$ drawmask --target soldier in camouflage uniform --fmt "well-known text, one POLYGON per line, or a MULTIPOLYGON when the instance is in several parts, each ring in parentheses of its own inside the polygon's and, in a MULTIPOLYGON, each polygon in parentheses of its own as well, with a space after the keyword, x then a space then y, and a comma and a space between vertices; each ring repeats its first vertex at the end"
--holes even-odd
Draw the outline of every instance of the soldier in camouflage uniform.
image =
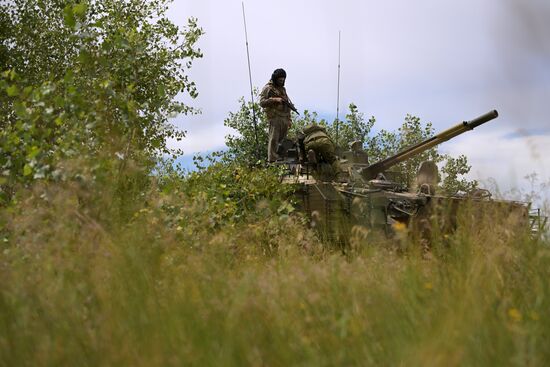
POLYGON ((260 95, 260 105, 264 110, 267 116, 269 127, 268 154, 268 161, 273 162, 277 160, 277 148, 279 144, 286 136, 291 124, 291 109, 294 106, 288 97, 284 86, 286 78, 286 72, 282 69, 276 69, 273 73, 270 80, 263 89, 260 95))
POLYGON ((331 165, 333 177, 337 177, 340 172, 340 167, 335 154, 335 145, 327 133, 324 127, 314 124, 310 124, 303 129, 303 145, 309 161, 314 157, 318 163, 322 161, 331 165))

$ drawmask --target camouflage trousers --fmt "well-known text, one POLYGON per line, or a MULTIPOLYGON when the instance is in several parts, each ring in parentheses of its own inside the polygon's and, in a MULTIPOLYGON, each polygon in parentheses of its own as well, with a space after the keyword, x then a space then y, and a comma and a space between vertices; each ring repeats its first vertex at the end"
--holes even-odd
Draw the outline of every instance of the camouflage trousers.
POLYGON ((290 120, 286 118, 277 117, 269 120, 268 153, 268 161, 272 162, 276 161, 278 157, 277 152, 278 145, 286 136, 289 128, 290 120))

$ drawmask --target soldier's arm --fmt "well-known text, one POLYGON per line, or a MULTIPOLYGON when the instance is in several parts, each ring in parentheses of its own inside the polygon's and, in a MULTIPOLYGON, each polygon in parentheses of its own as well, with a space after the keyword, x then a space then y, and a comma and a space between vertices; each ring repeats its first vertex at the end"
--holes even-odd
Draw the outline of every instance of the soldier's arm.
POLYGON ((277 97, 270 97, 270 89, 267 85, 262 91, 260 95, 260 106, 264 108, 274 106, 280 103, 281 103, 281 99, 277 97))

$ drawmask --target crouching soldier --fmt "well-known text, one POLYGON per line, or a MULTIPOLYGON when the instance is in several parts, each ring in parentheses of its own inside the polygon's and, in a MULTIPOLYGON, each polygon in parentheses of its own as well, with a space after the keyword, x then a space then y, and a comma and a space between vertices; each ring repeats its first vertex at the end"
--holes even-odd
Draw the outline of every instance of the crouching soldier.
POLYGON ((340 167, 335 154, 335 145, 327 133, 324 127, 314 124, 306 126, 303 130, 303 133, 301 137, 303 140, 303 148, 309 163, 313 164, 317 163, 319 168, 323 167, 323 162, 330 166, 328 174, 335 180, 340 172, 340 167))

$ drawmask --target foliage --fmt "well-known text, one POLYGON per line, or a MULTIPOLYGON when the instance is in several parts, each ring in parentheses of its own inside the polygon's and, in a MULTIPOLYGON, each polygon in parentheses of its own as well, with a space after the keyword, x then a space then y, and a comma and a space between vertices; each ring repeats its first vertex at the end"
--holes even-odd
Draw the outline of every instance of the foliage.
MULTIPOLYGON (((375 162, 381 160, 402 150, 410 146, 425 140, 434 135, 434 130, 431 123, 427 123, 424 127, 418 117, 406 115, 404 122, 396 132, 391 132, 384 129, 380 130, 378 134, 368 139, 366 146, 370 161, 375 162)), ((412 185, 418 168, 423 161, 432 161, 437 164, 443 161, 445 157, 438 153, 437 147, 434 147, 395 166, 391 170, 397 172, 403 183, 407 185, 412 185)))
MULTIPOLYGON (((257 102, 247 102, 243 97, 238 100, 240 106, 238 112, 230 112, 228 117, 224 121, 224 125, 231 128, 239 134, 226 136, 226 146, 228 147, 226 157, 231 160, 242 165, 255 165, 259 162, 265 162, 267 159, 268 126, 266 116, 257 102)), ((257 98, 257 89, 253 93, 257 98)))
POLYGON ((477 180, 469 181, 459 176, 467 174, 470 170, 471 166, 468 164, 467 157, 463 155, 454 158, 448 155, 444 155, 445 162, 441 170, 443 177, 442 186, 447 193, 454 194, 460 192, 470 192, 477 188, 478 184, 477 180))
POLYGON ((368 145, 369 139, 369 135, 376 121, 374 117, 372 117, 365 123, 363 113, 359 112, 358 108, 355 104, 350 103, 348 113, 344 121, 338 121, 337 125, 335 120, 335 122, 328 126, 328 132, 333 138, 336 145, 344 149, 350 146, 348 145, 355 141, 360 141, 364 146, 368 145), (338 132, 335 131, 338 124, 338 132))
POLYGON ((329 128, 329 125, 325 119, 320 119, 316 111, 312 111, 304 110, 302 114, 298 116, 294 115, 292 119, 291 127, 288 134, 289 138, 293 139, 300 135, 305 127, 311 124, 317 124, 326 128, 329 128))
POLYGON ((3 184, 30 183, 37 179, 56 179, 64 175, 62 162, 88 158, 93 161, 103 156, 108 160, 117 160, 120 171, 131 161, 137 161, 152 169, 155 156, 170 152, 166 144, 167 138, 181 139, 184 134, 169 122, 169 116, 180 113, 190 113, 194 110, 173 98, 183 92, 193 98, 197 95, 196 86, 185 73, 195 58, 202 56, 199 50, 192 48, 203 31, 198 27, 195 19, 190 19, 187 27, 181 30, 165 17, 167 0, 100 1, 80 2, 52 0, 17 0, 0 4, 1 55, 4 69, 0 82, 0 168, 3 184))
MULTIPOLYGON (((161 173, 160 189, 164 194, 181 195, 179 200, 182 204, 192 201, 199 201, 203 203, 203 207, 201 217, 213 228, 241 221, 244 217, 250 220, 257 215, 261 217, 267 213, 274 212, 285 215, 295 211, 288 199, 291 192, 291 187, 280 183, 280 172, 275 168, 258 169, 246 167, 234 162, 212 162, 208 167, 189 173, 184 179, 181 173, 175 171, 171 174, 161 173)), ((180 225, 188 225, 189 221, 183 220, 180 225)))

